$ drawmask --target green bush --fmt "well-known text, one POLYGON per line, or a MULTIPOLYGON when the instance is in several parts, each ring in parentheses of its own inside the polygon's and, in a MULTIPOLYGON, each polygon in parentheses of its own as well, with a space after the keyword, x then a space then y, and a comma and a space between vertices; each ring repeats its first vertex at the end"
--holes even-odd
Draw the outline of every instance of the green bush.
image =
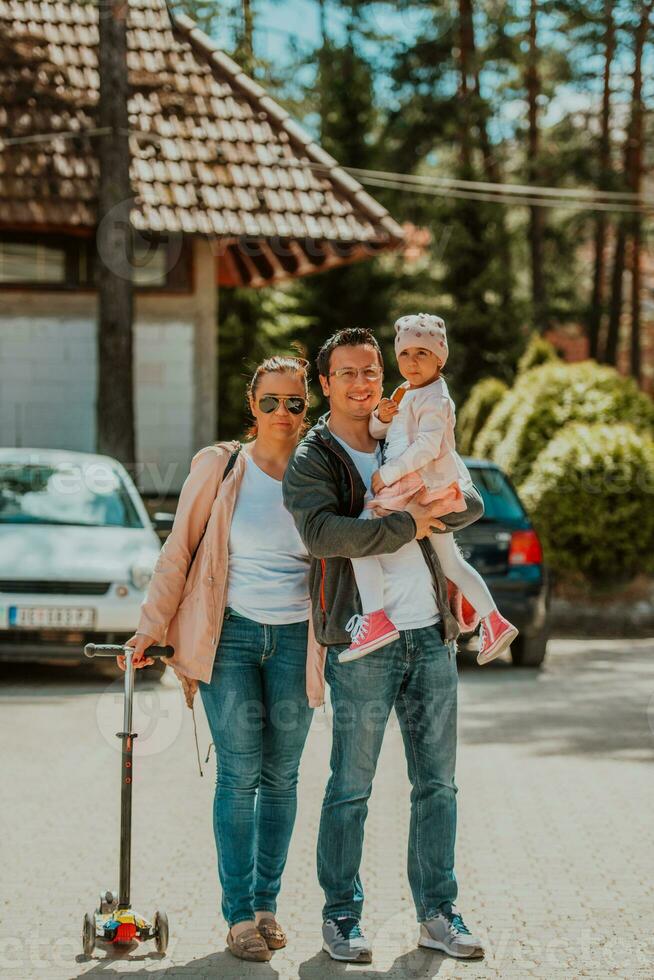
POLYGON ((654 571, 654 441, 646 434, 637 432, 629 425, 572 423, 561 430, 538 457, 526 482, 521 489, 521 497, 530 512, 541 537, 547 562, 562 578, 573 582, 582 578, 596 584, 628 580, 638 573, 654 571))
POLYGON ((480 381, 472 388, 467 400, 457 416, 457 439, 459 451, 467 455, 471 453, 477 436, 485 424, 491 412, 502 400, 508 391, 507 385, 502 381, 496 378, 487 378, 480 381))
POLYGON ((636 429, 651 433, 654 428, 654 402, 640 391, 633 380, 622 376, 613 368, 598 365, 593 360, 575 364, 549 363, 533 369, 520 377, 511 394, 516 394, 510 417, 501 440, 492 447, 492 459, 506 470, 518 485, 525 480, 540 453, 563 426, 571 422, 600 423, 629 423, 636 429))
POLYGON ((519 404, 528 397, 532 387, 531 382, 533 371, 529 371, 522 375, 519 375, 514 385, 492 411, 475 439, 472 449, 473 455, 485 459, 493 459, 495 451, 505 436, 519 404))
POLYGON ((532 334, 524 352, 518 362, 517 369, 517 374, 522 374, 532 368, 550 362, 559 360, 559 356, 554 346, 538 334, 532 334))

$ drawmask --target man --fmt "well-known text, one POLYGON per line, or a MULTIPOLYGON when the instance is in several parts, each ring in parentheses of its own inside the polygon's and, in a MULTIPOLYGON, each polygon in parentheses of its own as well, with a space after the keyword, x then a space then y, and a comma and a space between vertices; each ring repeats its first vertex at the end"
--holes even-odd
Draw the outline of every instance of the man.
POLYGON ((470 933, 453 904, 458 891, 453 869, 456 825, 455 780, 457 673, 454 643, 458 629, 448 607, 446 585, 428 537, 432 529, 454 531, 479 518, 484 509, 474 489, 467 497, 468 511, 435 521, 428 507, 413 502, 406 511, 375 520, 359 519, 372 475, 381 463, 380 445, 369 434, 369 417, 382 396, 383 366, 379 346, 369 330, 341 330, 325 343, 317 358, 321 386, 331 411, 310 431, 291 459, 284 480, 284 500, 312 557, 311 584, 313 618, 318 640, 328 647, 325 670, 334 714, 331 772, 323 804, 318 843, 318 877, 325 894, 323 913, 323 948, 337 961, 371 962, 373 952, 360 927, 364 895, 359 873, 367 806, 386 724, 392 708, 396 710, 405 746, 409 777, 412 784, 408 874, 420 926, 419 944, 462 957, 482 957, 484 948, 470 933), (361 609, 350 559, 366 555, 383 555, 384 607, 399 630, 399 639, 357 661, 339 665, 338 654, 351 642, 345 626, 361 609))

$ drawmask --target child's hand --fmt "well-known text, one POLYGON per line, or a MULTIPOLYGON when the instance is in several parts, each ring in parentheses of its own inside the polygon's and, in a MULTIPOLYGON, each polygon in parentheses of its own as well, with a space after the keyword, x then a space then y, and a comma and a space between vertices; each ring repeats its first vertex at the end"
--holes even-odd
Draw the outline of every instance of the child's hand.
POLYGON ((372 477, 371 484, 372 491, 377 495, 386 485, 380 475, 379 470, 378 470, 373 473, 372 477))
POLYGON ((377 414, 380 420, 384 423, 389 423, 397 412, 398 410, 398 404, 390 398, 383 398, 380 402, 377 408, 377 414))

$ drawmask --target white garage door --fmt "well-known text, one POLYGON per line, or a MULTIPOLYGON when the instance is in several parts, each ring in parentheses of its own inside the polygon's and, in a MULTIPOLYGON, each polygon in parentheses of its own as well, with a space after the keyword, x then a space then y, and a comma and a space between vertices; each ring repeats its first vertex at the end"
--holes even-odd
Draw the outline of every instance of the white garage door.
POLYGON ((137 422, 136 447, 140 470, 138 482, 141 490, 162 495, 178 492, 187 474, 193 453, 193 327, 190 323, 137 324, 135 332, 135 384, 136 388, 135 409, 137 422))
MULTIPOLYGON (((53 317, 0 317, 0 445, 95 451, 96 325, 92 319, 53 317)), ((136 442, 140 487, 146 492, 177 492, 183 483, 193 451, 193 325, 188 323, 138 323, 135 328, 136 442)))
POLYGON ((81 451, 95 451, 94 403, 96 379, 95 350, 95 323, 90 320, 61 318, 17 317, 0 320, 0 440, 2 445, 45 448, 64 448, 81 451))

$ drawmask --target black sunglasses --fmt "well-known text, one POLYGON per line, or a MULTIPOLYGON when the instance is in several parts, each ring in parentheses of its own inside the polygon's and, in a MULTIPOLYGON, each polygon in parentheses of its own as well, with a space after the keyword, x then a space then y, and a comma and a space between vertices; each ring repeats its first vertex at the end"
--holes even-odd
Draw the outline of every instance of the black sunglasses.
POLYGON ((294 415, 300 415, 305 410, 306 404, 305 398, 298 396, 288 396, 266 395, 261 397, 258 403, 259 408, 264 414, 269 414, 275 411, 279 406, 280 402, 283 402, 288 412, 294 415))

